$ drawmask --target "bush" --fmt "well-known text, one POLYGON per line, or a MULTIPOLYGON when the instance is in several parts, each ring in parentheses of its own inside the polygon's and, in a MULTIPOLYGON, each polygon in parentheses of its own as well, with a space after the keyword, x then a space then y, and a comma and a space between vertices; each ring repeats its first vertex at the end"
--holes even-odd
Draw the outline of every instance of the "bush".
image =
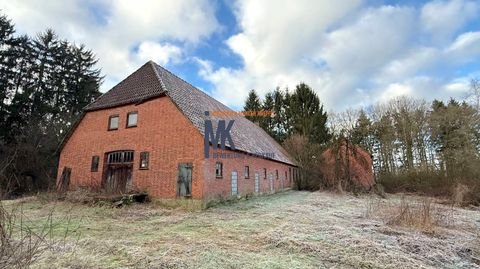
POLYGON ((433 171, 415 170, 410 170, 406 171, 402 171, 397 173, 386 173, 380 174, 378 182, 382 184, 386 192, 391 193, 403 192, 412 193, 421 193, 434 196, 450 196, 454 182, 450 180, 445 176, 438 172, 433 171))
POLYGON ((446 197, 450 199, 451 203, 460 206, 465 206, 471 204, 478 205, 480 202, 480 184, 479 180, 455 179, 447 177, 444 173, 437 171, 413 170, 408 170, 406 171, 402 171, 395 174, 391 173, 384 173, 379 176, 379 183, 382 184, 386 192, 391 193, 418 193, 431 196, 446 197))

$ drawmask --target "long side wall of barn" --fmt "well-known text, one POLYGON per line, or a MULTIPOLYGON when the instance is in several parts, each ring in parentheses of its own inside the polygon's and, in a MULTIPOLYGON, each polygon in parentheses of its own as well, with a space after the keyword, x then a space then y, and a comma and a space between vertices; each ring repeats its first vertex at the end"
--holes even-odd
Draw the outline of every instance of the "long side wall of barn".
POLYGON ((102 181, 106 153, 121 150, 134 150, 133 173, 133 183, 136 188, 147 192, 155 198, 176 198, 178 164, 184 162, 193 164, 192 199, 203 199, 203 165, 204 161, 203 148, 203 137, 199 132, 168 97, 162 97, 137 105, 128 105, 120 107, 89 112, 84 117, 65 145, 60 156, 58 172, 59 179, 65 166, 72 168, 70 189, 82 186, 91 187, 100 186, 102 181), (138 120, 137 127, 131 128, 126 128, 127 112, 138 111, 138 120), (140 152, 149 152, 149 170, 139 170, 140 152), (107 131, 109 119, 111 115, 119 115, 119 130, 107 131), (92 156, 100 156, 98 172, 91 172, 92 156))
POLYGON ((272 187, 274 192, 293 187, 293 184, 295 167, 278 162, 266 159, 228 150, 217 149, 215 152, 210 148, 210 157, 205 160, 205 168, 204 199, 209 199, 226 198, 232 196, 232 172, 236 172, 237 176, 238 195, 255 194, 255 176, 257 173, 259 178, 258 187, 258 193, 270 193, 270 178, 272 178, 272 187), (222 177, 216 177, 216 162, 222 163, 222 177), (249 174, 247 178, 245 174, 245 166, 249 166, 249 174), (265 170, 266 168, 266 178, 265 175, 265 170))

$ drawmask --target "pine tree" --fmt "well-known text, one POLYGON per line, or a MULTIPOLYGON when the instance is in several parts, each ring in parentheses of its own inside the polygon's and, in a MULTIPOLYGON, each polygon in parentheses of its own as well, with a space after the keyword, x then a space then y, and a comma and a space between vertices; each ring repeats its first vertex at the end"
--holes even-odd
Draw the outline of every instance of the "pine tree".
POLYGON ((310 87, 304 83, 301 83, 296 86, 294 93, 292 94, 289 108, 292 116, 293 128, 294 133, 307 136, 312 143, 323 144, 330 140, 331 136, 326 125, 327 119, 327 113, 323 110, 323 106, 315 92, 310 87))
POLYGON ((274 128, 272 115, 268 114, 271 113, 274 107, 274 101, 273 96, 271 92, 270 92, 265 95, 265 99, 262 103, 261 109, 264 113, 263 114, 260 118, 260 127, 262 127, 270 136, 274 136, 274 128))
POLYGON ((13 24, 5 16, 1 15, 0 18, 0 136, 3 136, 6 131, 6 127, 5 125, 7 114, 7 109, 6 107, 9 100, 12 96, 12 90, 13 88, 11 84, 14 73, 15 61, 15 55, 12 54, 12 48, 16 41, 13 35, 15 32, 13 24))
POLYGON ((360 112, 351 136, 352 143, 356 145, 359 145, 366 150, 371 153, 372 153, 372 123, 371 121, 366 114, 364 110, 360 110, 360 112))
POLYGON ((22 181, 27 174, 39 185, 33 187, 48 187, 51 182, 47 182, 49 174, 53 178, 55 171, 58 144, 75 117, 81 113, 83 107, 100 95, 98 89, 102 79, 100 71, 96 66, 97 60, 94 54, 83 46, 78 46, 66 40, 61 40, 51 29, 39 34, 35 38, 14 35, 15 31, 12 23, 4 16, 0 16, 0 163, 6 163, 4 157, 14 152, 17 159, 7 161, 12 164, 5 168, 0 176, 0 189, 5 189, 11 179, 15 179, 15 188, 20 191, 27 186, 22 181))
POLYGON ((274 91, 272 95, 273 95, 273 111, 272 109, 273 115, 272 121, 273 129, 273 137, 278 141, 276 142, 282 143, 287 137, 287 132, 288 128, 286 125, 286 116, 285 97, 283 92, 277 87, 274 91))
POLYGON ((247 114, 245 116, 246 118, 255 123, 259 122, 260 117, 257 115, 251 115, 257 113, 261 110, 261 104, 260 99, 255 90, 253 88, 249 93, 244 106, 244 110, 247 114))

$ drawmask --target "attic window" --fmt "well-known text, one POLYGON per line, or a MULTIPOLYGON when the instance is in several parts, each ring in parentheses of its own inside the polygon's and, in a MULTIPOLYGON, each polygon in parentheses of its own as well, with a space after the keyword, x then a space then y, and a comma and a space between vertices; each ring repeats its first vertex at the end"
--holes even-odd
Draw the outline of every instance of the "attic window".
POLYGON ((119 121, 119 116, 117 115, 113 115, 109 117, 109 121, 108 130, 116 130, 118 129, 119 121))
POLYGON ((137 126, 138 112, 129 112, 127 115, 127 128, 135 127, 137 126))

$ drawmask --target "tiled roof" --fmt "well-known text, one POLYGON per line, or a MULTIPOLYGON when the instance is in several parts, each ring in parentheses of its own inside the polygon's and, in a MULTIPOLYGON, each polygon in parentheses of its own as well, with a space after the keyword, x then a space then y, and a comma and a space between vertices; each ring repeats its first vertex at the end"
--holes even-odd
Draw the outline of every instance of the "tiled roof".
POLYGON ((164 88, 156 77, 155 69, 151 68, 153 62, 148 62, 111 89, 102 95, 94 102, 83 108, 87 111, 97 110, 134 103, 141 102, 165 94, 164 88))
POLYGON ((270 154, 271 159, 289 164, 294 164, 291 159, 283 148, 261 128, 244 117, 233 115, 234 111, 208 95, 162 67, 151 61, 150 61, 139 69, 85 108, 86 111, 98 110, 127 104, 140 102, 163 95, 168 95, 181 111, 193 124, 204 136, 205 111, 214 112, 228 112, 232 116, 211 117, 213 123, 217 123, 216 119, 231 119, 235 120, 230 133, 236 150, 254 154, 270 154))

